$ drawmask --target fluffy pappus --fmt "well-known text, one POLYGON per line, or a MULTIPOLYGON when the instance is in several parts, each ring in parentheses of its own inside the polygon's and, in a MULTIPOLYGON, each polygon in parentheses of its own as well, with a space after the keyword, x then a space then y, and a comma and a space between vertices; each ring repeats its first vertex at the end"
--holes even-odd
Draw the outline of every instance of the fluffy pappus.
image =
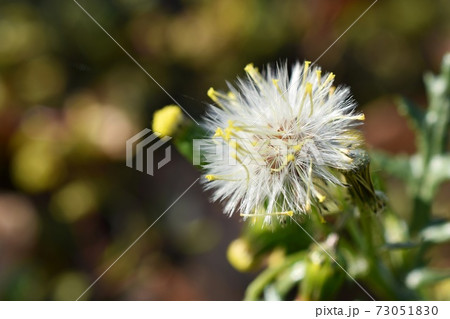
POLYGON ((289 76, 287 64, 279 65, 274 68, 268 66, 262 74, 251 63, 245 67, 247 77, 239 78, 235 86, 228 84, 229 93, 220 92, 210 89, 207 95, 215 102, 209 108, 204 124, 205 128, 211 132, 211 139, 205 142, 203 148, 206 189, 213 189, 213 200, 226 201, 224 213, 231 214, 238 211, 243 217, 263 217, 268 224, 274 216, 283 220, 288 216, 308 213, 315 207, 319 207, 329 194, 328 189, 330 185, 343 185, 337 173, 340 169, 346 171, 353 169, 354 165, 350 152, 361 147, 363 140, 360 133, 356 128, 364 119, 364 115, 355 112, 356 103, 351 97, 349 89, 343 86, 333 87, 334 73, 323 73, 320 68, 307 61, 302 64, 296 62, 289 76))

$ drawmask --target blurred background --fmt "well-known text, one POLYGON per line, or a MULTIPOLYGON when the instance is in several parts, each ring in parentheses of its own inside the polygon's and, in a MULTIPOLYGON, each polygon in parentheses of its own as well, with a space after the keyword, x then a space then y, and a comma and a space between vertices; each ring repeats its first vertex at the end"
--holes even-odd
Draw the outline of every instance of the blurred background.
MULTIPOLYGON (((172 102, 72 0, 2 0, 0 7, 0 300, 75 300, 200 174, 195 168, 174 152, 170 163, 150 176, 125 166, 125 141, 145 127, 150 127, 154 111, 172 102)), ((208 101, 205 93, 210 86, 225 90, 225 80, 234 81, 236 75, 244 75, 243 68, 249 61, 260 67, 268 62, 315 60, 373 2, 358 0, 247 0, 122 0, 78 1, 196 119, 200 120, 208 101)), ((393 98, 398 93, 426 105, 422 76, 425 70, 437 71, 444 53, 450 50, 450 2, 446 0, 380 0, 317 62, 326 70, 335 72, 337 83, 349 85, 367 120, 363 129, 370 146, 394 153, 412 153, 415 149, 413 134, 394 108, 393 98)), ((243 224, 238 217, 228 218, 222 214, 220 205, 213 205, 197 183, 168 213, 82 298, 97 300, 240 300, 255 273, 242 274, 232 268, 226 258, 227 245, 239 235, 243 224)), ((392 204, 400 213, 404 210, 404 186, 390 179, 387 188, 392 204)), ((435 214, 449 217, 448 184, 441 192, 434 208, 435 214)), ((435 264, 450 264, 449 248, 441 248, 430 256, 435 264)))

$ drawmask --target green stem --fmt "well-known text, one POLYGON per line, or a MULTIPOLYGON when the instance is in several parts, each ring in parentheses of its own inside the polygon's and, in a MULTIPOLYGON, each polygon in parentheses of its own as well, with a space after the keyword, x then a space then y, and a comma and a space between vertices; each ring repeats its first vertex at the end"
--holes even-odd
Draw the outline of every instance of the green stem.
POLYGON ((379 224, 374 219, 374 213, 368 209, 360 206, 361 215, 359 224, 350 219, 348 223, 348 230, 354 236, 361 236, 357 240, 364 248, 363 252, 367 259, 369 266, 369 270, 363 280, 367 283, 371 290, 375 292, 380 298, 387 300, 417 300, 418 296, 413 292, 407 288, 397 280, 388 267, 384 264, 377 248, 382 242, 375 241, 375 234, 383 235, 383 230, 379 224))
MULTIPOLYGON (((419 188, 417 191, 418 195, 414 196, 413 201, 412 217, 410 225, 410 230, 412 236, 416 235, 420 230, 430 222, 431 214, 431 205, 430 201, 425 199, 420 196, 421 189, 419 188)), ((416 182, 421 185, 420 181, 416 182)))
POLYGON ((381 260, 378 260, 373 262, 370 266, 370 272, 366 277, 364 281, 370 286, 373 291, 376 291, 379 296, 386 300, 418 300, 419 298, 417 294, 413 291, 408 289, 395 278, 387 267, 383 263, 381 260))
POLYGON ((372 221, 372 216, 371 216, 373 213, 366 210, 362 210, 360 218, 362 227, 362 231, 367 245, 367 253, 369 257, 373 260, 376 258, 376 250, 374 244, 373 232, 372 221))
POLYGON ((305 257, 306 255, 305 251, 301 251, 286 258, 284 262, 280 265, 276 267, 272 267, 267 269, 260 274, 248 287, 245 294, 244 300, 247 301, 256 300, 260 300, 260 299, 265 287, 271 283, 277 276, 281 272, 294 264, 305 257))

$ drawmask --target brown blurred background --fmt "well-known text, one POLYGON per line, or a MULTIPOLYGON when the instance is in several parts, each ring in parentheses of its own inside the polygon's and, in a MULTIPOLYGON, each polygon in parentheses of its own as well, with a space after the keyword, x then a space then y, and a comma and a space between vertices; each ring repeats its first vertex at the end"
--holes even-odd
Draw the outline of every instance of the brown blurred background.
MULTIPOLYGON (((125 166, 125 141, 150 124, 154 110, 172 102, 72 0, 2 0, 0 7, 0 300, 74 300, 200 175, 192 165, 175 153, 171 162, 151 177, 125 166)), ((358 0, 294 0, 280 1, 258 0, 122 0, 78 1, 171 94, 199 121, 205 109, 208 87, 225 88, 225 80, 233 81, 251 61, 260 67, 269 62, 314 60, 373 2, 358 0)), ((318 62, 324 69, 337 73, 337 83, 350 85, 368 120, 364 128, 369 145, 395 153, 411 153, 415 150, 413 134, 396 111, 393 102, 394 94, 403 94, 425 105, 422 75, 425 70, 437 71, 443 54, 450 49, 450 2, 446 0, 379 0, 318 62)), ((233 269, 226 260, 226 245, 239 234, 242 221, 222 215, 220 205, 212 205, 199 185, 195 185, 83 298, 98 300, 241 300, 245 288, 255 274, 242 274, 233 269)), ((402 211, 403 186, 392 180, 388 186, 394 207, 402 211)), ((436 213, 448 216, 449 204, 442 199, 435 207, 436 213)), ((444 198, 449 191, 448 186, 439 197, 444 198)))

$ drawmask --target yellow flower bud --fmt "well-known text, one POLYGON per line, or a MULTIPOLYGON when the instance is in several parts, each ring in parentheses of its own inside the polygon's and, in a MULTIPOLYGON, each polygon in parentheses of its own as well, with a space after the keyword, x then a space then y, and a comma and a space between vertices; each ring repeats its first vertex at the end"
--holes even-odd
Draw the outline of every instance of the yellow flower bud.
POLYGON ((228 260, 233 267, 238 270, 242 272, 248 271, 252 270, 255 262, 253 254, 251 253, 249 244, 245 239, 239 238, 230 243, 227 252, 227 256, 228 260))
POLYGON ((176 132, 179 125, 183 120, 183 116, 182 111, 179 106, 175 105, 169 105, 155 112, 152 125, 152 130, 159 133, 163 136, 173 136, 176 132))

